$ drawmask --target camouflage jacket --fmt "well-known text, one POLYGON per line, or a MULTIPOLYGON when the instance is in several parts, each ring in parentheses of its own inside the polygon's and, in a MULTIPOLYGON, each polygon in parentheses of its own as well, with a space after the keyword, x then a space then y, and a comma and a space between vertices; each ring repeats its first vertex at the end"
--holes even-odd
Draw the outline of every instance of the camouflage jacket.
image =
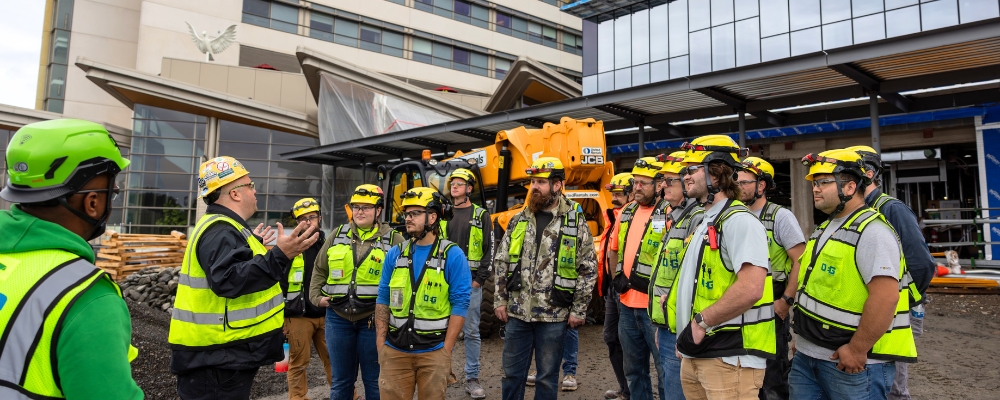
POLYGON ((592 236, 586 223, 581 223, 577 236, 577 281, 572 308, 561 308, 550 305, 550 293, 554 291, 554 283, 557 265, 558 241, 563 215, 579 205, 564 197, 560 197, 553 219, 543 232, 543 238, 540 244, 535 242, 536 232, 536 218, 527 206, 521 212, 521 217, 528 222, 520 262, 523 291, 509 293, 506 289, 508 271, 516 267, 509 264, 509 253, 511 236, 514 226, 509 226, 499 246, 494 253, 494 263, 496 282, 496 293, 494 307, 506 306, 509 316, 527 322, 562 322, 567 320, 570 313, 577 318, 584 319, 596 280, 597 259, 592 236))

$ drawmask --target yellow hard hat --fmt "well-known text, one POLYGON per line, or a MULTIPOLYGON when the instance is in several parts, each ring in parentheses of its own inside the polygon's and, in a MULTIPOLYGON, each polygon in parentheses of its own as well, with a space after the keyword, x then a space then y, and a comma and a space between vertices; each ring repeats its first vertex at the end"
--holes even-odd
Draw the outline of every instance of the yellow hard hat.
POLYGON ((689 163, 708 163, 716 161, 721 161, 732 167, 737 168, 740 166, 739 161, 741 157, 745 157, 748 152, 746 148, 740 148, 738 144, 731 138, 725 135, 707 135, 696 138, 690 143, 686 142, 680 148, 686 152, 684 156, 684 162, 689 163))
POLYGON ((635 163, 631 173, 634 176, 642 176, 654 179, 662 167, 662 163, 658 161, 656 157, 643 157, 638 159, 635 163))
POLYGON ((463 168, 458 168, 450 174, 447 180, 448 185, 450 186, 452 179, 457 178, 464 179, 469 186, 475 186, 475 176, 473 172, 467 169, 463 168))
POLYGON ((362 184, 356 188, 350 200, 350 204, 369 204, 374 205, 381 208, 383 200, 383 192, 379 186, 371 184, 362 184))
POLYGON ((676 151, 667 156, 662 154, 658 156, 658 160, 662 163, 662 167, 659 172, 660 174, 665 173, 671 173, 680 174, 684 167, 683 163, 686 152, 684 151, 676 151))
POLYGON ((564 168, 560 159, 553 157, 540 157, 532 163, 530 168, 526 170, 527 175, 532 178, 556 178, 561 179, 565 178, 564 168))
POLYGON ((743 169, 766 181, 773 181, 774 173, 774 169, 772 165, 764 159, 757 157, 746 157, 741 163, 743 169))
POLYGON ((320 207, 318 201, 313 198, 304 198, 297 201, 293 206, 291 210, 293 217, 297 219, 303 215, 314 212, 319 213, 320 211, 320 207))
POLYGON ((248 175, 248 171, 235 158, 227 156, 221 156, 212 159, 201 164, 199 171, 199 177, 198 182, 200 199, 215 191, 221 187, 242 177, 248 175))
POLYGON ((815 174, 833 174, 850 173, 867 180, 861 156, 856 152, 852 150, 842 149, 835 149, 822 152, 818 154, 808 154, 801 160, 803 165, 809 167, 808 173, 804 179, 812 181, 815 174))
POLYGON ((619 173, 612 177, 611 181, 605 188, 612 193, 621 192, 628 194, 632 191, 633 183, 633 175, 629 173, 619 173))
POLYGON ((868 168, 873 170, 876 176, 881 174, 882 166, 880 155, 871 146, 852 146, 845 149, 856 152, 861 156, 863 164, 868 168))
POLYGON ((435 189, 427 187, 416 187, 405 192, 401 195, 402 201, 402 207, 415 206, 424 207, 430 210, 436 211, 442 219, 450 219, 446 215, 446 211, 450 205, 445 197, 435 189))

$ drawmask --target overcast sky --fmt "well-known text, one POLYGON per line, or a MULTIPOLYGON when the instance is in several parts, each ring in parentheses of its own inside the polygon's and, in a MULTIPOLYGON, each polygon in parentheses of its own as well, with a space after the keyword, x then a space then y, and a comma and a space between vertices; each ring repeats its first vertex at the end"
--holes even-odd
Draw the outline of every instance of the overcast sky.
POLYGON ((28 108, 34 108, 36 95, 42 34, 42 24, 45 2, 41 0, 0 0, 0 39, 0 75, 0 104, 11 105, 28 108))

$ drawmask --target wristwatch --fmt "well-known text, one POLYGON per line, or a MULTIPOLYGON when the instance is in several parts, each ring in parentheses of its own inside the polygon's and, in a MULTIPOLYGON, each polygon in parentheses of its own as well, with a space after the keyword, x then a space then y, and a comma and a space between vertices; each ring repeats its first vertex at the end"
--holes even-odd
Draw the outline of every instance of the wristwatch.
POLYGON ((782 299, 790 306, 794 305, 796 303, 795 302, 794 298, 791 297, 786 295, 782 295, 781 298, 782 299))
POLYGON ((694 315, 694 321, 700 326, 707 331, 711 328, 704 320, 702 315, 703 314, 699 313, 694 315))

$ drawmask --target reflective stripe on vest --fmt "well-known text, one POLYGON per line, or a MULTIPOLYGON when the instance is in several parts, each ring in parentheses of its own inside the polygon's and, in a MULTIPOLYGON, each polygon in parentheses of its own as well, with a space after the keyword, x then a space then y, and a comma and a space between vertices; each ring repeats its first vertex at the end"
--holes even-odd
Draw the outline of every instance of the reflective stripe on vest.
POLYGON ((768 246, 770 261, 771 271, 774 282, 785 282, 790 274, 792 265, 792 261, 783 247, 775 241, 774 229, 777 213, 783 208, 779 205, 771 202, 767 202, 761 211, 760 219, 766 230, 768 238, 768 246))
MULTIPOLYGON (((891 228, 882 215, 870 208, 865 207, 853 212, 822 246, 818 246, 818 239, 829 226, 829 220, 821 224, 808 241, 800 263, 804 268, 799 275, 795 322, 796 333, 812 342, 825 347, 836 347, 849 342, 860 323, 865 303, 868 298, 868 289, 857 266, 856 250, 862 234, 869 223, 880 221, 891 228)), ((909 289, 905 261, 900 248, 899 295, 891 328, 877 340, 869 354, 871 359, 914 362, 917 356, 909 323, 909 299, 903 294, 909 289)))
MULTIPOLYGON (((121 292, 105 273, 92 264, 76 255, 60 250, 39 250, 27 252, 0 254, 0 283, 7 302, 0 311, 0 398, 64 398, 58 383, 58 372, 54 364, 58 331, 73 302, 101 279, 106 279, 115 286, 120 297, 121 292)), ((132 360, 135 354, 130 345, 129 356, 132 360)))
POLYGON ((176 349, 195 349, 223 345, 233 342, 279 332, 283 324, 284 296, 278 281, 267 289, 230 299, 219 297, 208 287, 206 275, 197 257, 197 247, 204 232, 214 223, 228 223, 240 232, 254 255, 263 255, 268 251, 249 230, 236 221, 221 214, 207 214, 199 220, 186 250, 178 281, 178 288, 171 320, 168 341, 176 349))
POLYGON ((696 202, 692 202, 681 214, 679 220, 673 223, 664 240, 663 250, 659 254, 653 276, 651 277, 649 303, 647 311, 653 325, 670 329, 672 333, 676 333, 676 309, 661 301, 663 295, 669 295, 671 289, 676 282, 679 269, 687 246, 688 234, 695 216, 705 213, 703 209, 696 202))
MULTIPOLYGON (((669 203, 663 199, 652 206, 653 210, 649 218, 644 226, 639 251, 635 254, 631 270, 628 278, 632 290, 648 293, 649 282, 653 272, 653 267, 660 253, 660 246, 663 242, 663 237, 667 234, 666 219, 669 203)), ((624 261, 627 239, 633 217, 640 204, 633 202, 626 206, 623 210, 619 226, 618 244, 619 242, 618 261, 615 275, 624 274, 624 261)))
MULTIPOLYGON (((690 356, 711 358, 738 355, 755 355, 767 358, 773 357, 776 353, 776 338, 773 305, 773 294, 772 279, 769 273, 765 278, 762 296, 747 312, 714 328, 708 335, 729 335, 733 338, 717 339, 715 347, 705 349, 701 354, 687 354, 690 356)), ((696 285, 693 292, 691 316, 699 313, 708 308, 718 301, 736 281, 734 269, 723 260, 721 249, 712 249, 709 240, 703 240, 703 244, 698 248, 689 249, 698 253, 687 251, 685 257, 698 257, 697 263, 691 264, 699 267, 696 281, 688 284, 696 285)), ((710 228, 715 227, 717 238, 716 243, 724 243, 725 223, 732 216, 739 213, 753 214, 738 200, 729 199, 715 220, 705 222, 710 228)), ((668 303, 676 310, 678 290, 672 290, 669 295, 668 303)), ((727 232, 738 236, 740 232, 727 232)))
POLYGON ((397 259, 389 284, 390 329, 387 335, 388 342, 398 349, 409 350, 423 350, 431 348, 444 341, 451 311, 450 300, 448 294, 449 285, 445 277, 445 268, 447 264, 447 253, 455 244, 449 241, 438 239, 432 246, 419 276, 414 276, 412 253, 413 239, 400 245, 400 255, 397 259), (412 287, 415 281, 418 287, 412 287))
MULTIPOLYGON (((902 279, 906 281, 905 286, 907 286, 911 304, 915 304, 920 303, 923 299, 923 297, 908 271, 902 279)), ((882 192, 870 206, 880 213, 884 214, 883 207, 891 201, 894 200, 899 201, 899 200, 882 192)))

